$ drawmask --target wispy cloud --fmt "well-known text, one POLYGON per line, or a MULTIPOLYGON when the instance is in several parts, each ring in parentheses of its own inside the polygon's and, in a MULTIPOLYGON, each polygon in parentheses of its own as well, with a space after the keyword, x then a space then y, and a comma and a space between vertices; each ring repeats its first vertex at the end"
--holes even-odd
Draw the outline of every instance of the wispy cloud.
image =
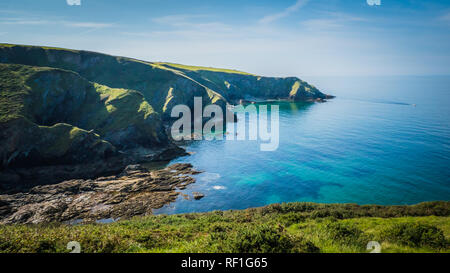
POLYGON ((231 31, 231 26, 221 22, 209 20, 214 17, 210 15, 198 14, 179 14, 177 15, 170 15, 161 17, 153 18, 152 21, 156 23, 164 26, 168 26, 174 28, 178 31, 184 31, 189 32, 193 31, 208 32, 214 31, 219 32, 224 32, 231 31))
POLYGON ((293 5, 288 7, 284 10, 281 12, 268 15, 259 20, 260 23, 265 24, 270 23, 274 21, 278 20, 287 16, 288 16, 298 10, 308 2, 310 0, 297 0, 297 2, 293 5))
POLYGON ((369 20, 366 18, 359 17, 357 16, 353 16, 345 13, 333 12, 327 12, 319 18, 305 20, 300 23, 304 28, 306 30, 320 31, 323 30, 335 30, 338 28, 344 27, 350 23, 364 22, 369 20))
POLYGON ((23 14, 23 11, 8 9, 0 9, 0 13, 5 14, 23 14))
POLYGON ((15 18, 7 18, 0 21, 0 24, 15 25, 40 25, 47 24, 51 23, 51 21, 36 19, 15 18))
POLYGON ((19 17, 21 18, 8 18, 0 20, 0 24, 15 25, 61 25, 69 27, 84 28, 102 28, 111 27, 115 24, 110 23, 88 22, 65 21, 63 20, 52 20, 34 19, 30 19, 19 17))
POLYGON ((178 25, 183 25, 192 21, 193 20, 204 19, 211 18, 211 15, 201 14, 176 14, 174 15, 170 15, 153 18, 152 21, 153 21, 160 24, 177 26, 178 25))
POLYGON ((81 5, 81 0, 66 0, 67 4, 67 5, 74 6, 74 5, 79 6, 81 5))
POLYGON ((88 28, 102 28, 111 27, 115 24, 109 23, 105 23, 87 22, 64 22, 64 25, 71 27, 88 28))

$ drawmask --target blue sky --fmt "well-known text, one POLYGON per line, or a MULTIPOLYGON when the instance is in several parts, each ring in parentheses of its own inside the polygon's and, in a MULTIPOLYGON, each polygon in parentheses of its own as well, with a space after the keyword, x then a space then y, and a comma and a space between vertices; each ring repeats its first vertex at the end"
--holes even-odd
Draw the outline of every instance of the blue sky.
POLYGON ((259 1, 233 0, 222 1, 128 0, 81 0, 81 5, 68 5, 78 0, 2 0, 0 4, 0 42, 54 46, 90 50, 153 61, 167 61, 186 64, 232 68, 269 76, 301 76, 410 75, 450 75, 450 1, 407 1, 381 0, 380 6, 369 6, 365 0, 308 0, 259 1))

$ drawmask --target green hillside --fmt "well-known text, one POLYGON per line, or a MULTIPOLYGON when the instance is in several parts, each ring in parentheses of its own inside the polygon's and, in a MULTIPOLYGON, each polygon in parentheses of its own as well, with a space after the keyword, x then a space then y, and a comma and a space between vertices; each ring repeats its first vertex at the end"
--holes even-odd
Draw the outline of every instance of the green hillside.
POLYGON ((279 78, 261 77, 240 71, 165 63, 155 63, 91 52, 50 47, 31 46, 0 44, 0 126, 3 130, 0 134, 0 152, 1 166, 50 164, 54 162, 79 163, 89 159, 100 159, 119 150, 140 147, 152 148, 165 146, 170 141, 165 128, 171 123, 170 113, 173 106, 183 104, 193 107, 193 97, 203 97, 203 105, 216 104, 225 109, 227 104, 235 104, 241 99, 279 99, 310 100, 327 97, 312 86, 297 78, 279 78), (83 141, 74 141, 70 134, 63 134, 56 143, 64 143, 60 146, 55 145, 55 139, 47 136, 48 132, 56 133, 61 131, 48 129, 60 124, 66 124, 83 132, 83 141), (39 139, 27 136, 24 132, 39 135, 39 139))
MULTIPOLYGON (((299 91, 291 99, 324 98, 326 96, 312 86, 295 77, 283 78, 261 77, 247 73, 234 70, 202 67, 165 63, 155 63, 85 51, 81 51, 44 47, 12 45, 0 44, 0 62, 22 64, 36 66, 45 66, 70 70, 77 72, 83 77, 90 81, 116 88, 134 89, 141 92, 158 113, 163 109, 170 89, 174 98, 172 103, 191 103, 192 96, 216 97, 216 103, 225 103, 224 99, 239 99, 248 96, 264 99, 289 98, 291 90, 295 84, 299 85, 299 91)), ((205 102, 210 101, 205 98, 205 102)))
POLYGON ((159 62, 155 64, 167 67, 177 69, 193 71, 203 71, 218 72, 236 74, 246 75, 255 76, 255 75, 249 73, 236 70, 226 69, 220 68, 206 67, 198 66, 194 66, 179 64, 163 62, 159 62))
POLYGON ((0 127, 2 131, 0 135, 1 144, 0 153, 2 160, 2 165, 34 165, 38 162, 49 164, 58 163, 80 163, 86 160, 101 159, 110 154, 114 154, 117 148, 125 148, 135 145, 155 145, 167 142, 167 137, 162 133, 162 123, 159 116, 139 92, 125 89, 115 89, 87 81, 75 72, 45 67, 36 67, 12 64, 0 64, 0 127))

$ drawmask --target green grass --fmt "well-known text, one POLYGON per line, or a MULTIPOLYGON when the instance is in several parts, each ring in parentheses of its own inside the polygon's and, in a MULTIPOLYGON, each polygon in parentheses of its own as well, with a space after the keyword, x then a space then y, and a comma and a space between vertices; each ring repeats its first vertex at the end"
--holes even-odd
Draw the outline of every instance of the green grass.
POLYGON ((122 88, 111 88, 107 86, 90 82, 73 72, 54 68, 9 64, 0 64, 0 122, 6 122, 13 119, 23 117, 41 126, 51 126, 58 123, 67 123, 86 130, 93 130, 103 137, 107 134, 126 129, 130 126, 137 126, 143 130, 143 134, 152 136, 159 123, 159 116, 140 92, 122 88), (56 112, 61 101, 65 101, 64 112, 56 112))
POLYGON ((13 47, 16 45, 14 44, 0 43, 0 47, 13 47))
MULTIPOLYGON (((231 69, 215 68, 211 67, 207 67, 187 65, 178 64, 165 62, 149 62, 137 59, 132 58, 120 57, 113 57, 118 59, 118 61, 130 61, 147 65, 155 67, 171 68, 187 70, 194 71, 204 70, 205 71, 219 72, 228 73, 248 75, 254 75, 249 73, 231 69)), ((71 49, 63 48, 47 46, 20 45, 16 44, 0 43, 0 48, 8 48, 19 47, 33 49, 42 49, 48 51, 64 51, 78 54, 82 51, 71 49)), ((109 55, 101 54, 107 56, 109 55)))
POLYGON ((5 122, 18 117, 25 115, 24 99, 30 92, 30 88, 26 84, 27 79, 39 71, 45 70, 45 68, 35 68, 19 65, 12 65, 0 64, 0 122, 5 122))
POLYGON ((301 234, 305 239, 310 241, 324 252, 347 252, 352 253, 365 252, 366 246, 369 241, 376 241, 380 243, 382 248, 382 252, 391 253, 407 252, 411 253, 416 252, 426 253, 443 252, 450 252, 448 241, 450 237, 449 226, 450 228, 450 217, 425 216, 427 217, 409 217, 389 218, 367 217, 339 220, 333 218, 318 220, 307 220, 303 222, 289 226, 288 229, 291 233, 297 234, 301 234), (399 223, 405 223, 413 228, 418 225, 431 226, 436 228, 442 232, 444 239, 439 241, 444 246, 434 246, 432 243, 428 244, 426 239, 423 244, 411 246, 408 241, 403 241, 398 238, 389 236, 391 230, 395 228, 399 223))
POLYGON ((228 73, 246 75, 255 76, 253 74, 236 70, 231 69, 217 68, 210 67, 196 66, 179 64, 163 62, 157 62, 156 64, 163 66, 179 69, 187 70, 192 71, 206 71, 215 72, 228 73))
MULTIPOLYGON (((83 141, 89 134, 89 132, 69 124, 62 123, 58 123, 52 126, 38 126, 39 129, 42 136, 50 140, 42 144, 39 148, 42 154, 46 157, 59 157, 69 153, 70 149, 74 149, 76 147, 77 143, 83 141)), ((93 135, 98 141, 102 141, 97 133, 93 135)))
POLYGON ((289 96, 292 97, 296 95, 298 90, 300 86, 300 82, 298 81, 296 81, 292 87, 291 92, 290 90, 289 96))
POLYGON ((104 106, 99 106, 98 103, 88 104, 86 109, 81 112, 91 116, 86 125, 91 128, 95 128, 99 133, 103 135, 111 132, 123 130, 130 126, 139 126, 142 130, 146 130, 148 135, 157 127, 153 123, 158 123, 158 115, 140 92, 125 89, 111 88, 99 84, 95 84, 95 91, 100 94, 100 98, 105 98, 104 106), (153 122, 147 122, 151 120, 153 122))
POLYGON ((361 206, 345 204, 328 205, 324 204, 298 203, 276 204, 264 207, 237 211, 218 211, 203 213, 138 217, 109 224, 86 224, 76 225, 56 224, 34 225, 8 225, 0 226, 0 252, 68 252, 66 246, 69 241, 77 241, 81 244, 82 252, 221 252, 229 253, 246 252, 264 253, 269 252, 341 252, 360 253, 367 252, 366 246, 369 241, 377 241, 381 244, 383 252, 450 252, 449 244, 450 232, 449 202, 430 202, 411 206, 361 206), (418 237, 415 245, 403 238, 418 237))
POLYGON ((56 47, 45 46, 41 46, 23 45, 12 44, 4 43, 0 43, 0 48, 2 47, 9 48, 17 46, 25 47, 36 48, 41 48, 47 50, 55 50, 68 51, 72 52, 77 53, 80 51, 78 50, 69 49, 56 47))

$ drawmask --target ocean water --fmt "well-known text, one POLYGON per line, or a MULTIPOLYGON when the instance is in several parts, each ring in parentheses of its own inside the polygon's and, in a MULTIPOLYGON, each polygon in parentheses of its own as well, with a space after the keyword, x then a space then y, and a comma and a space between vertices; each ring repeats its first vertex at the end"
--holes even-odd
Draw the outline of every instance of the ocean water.
POLYGON ((326 203, 391 204, 412 204, 424 201, 439 200, 450 200, 450 77, 352 77, 305 78, 325 93, 336 95, 336 98, 326 103, 299 103, 277 102, 280 106, 280 147, 274 152, 261 152, 257 141, 197 141, 188 145, 187 150, 194 153, 190 156, 179 158, 170 163, 187 162, 205 173, 195 176, 198 180, 182 192, 190 195, 194 192, 204 193, 205 197, 200 200, 187 200, 180 196, 175 202, 155 211, 155 213, 179 213, 248 208, 283 202, 303 201, 326 203))

